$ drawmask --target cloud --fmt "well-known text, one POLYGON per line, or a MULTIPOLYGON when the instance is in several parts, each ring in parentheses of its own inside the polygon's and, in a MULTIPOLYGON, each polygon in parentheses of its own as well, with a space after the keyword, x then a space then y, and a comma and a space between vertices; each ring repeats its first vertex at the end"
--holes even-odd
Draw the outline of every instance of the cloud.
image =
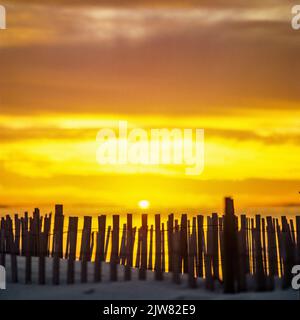
POLYGON ((89 6, 72 7, 63 3, 63 6, 22 4, 8 6, 9 16, 9 27, 0 44, 2 46, 17 46, 38 44, 49 45, 57 44, 88 43, 92 41, 103 41, 107 42, 125 40, 130 41, 143 40, 153 37, 188 33, 192 30, 217 26, 219 28, 224 27, 224 24, 232 24, 258 22, 287 22, 290 18, 290 12, 287 5, 260 7, 244 7, 234 6, 210 7, 205 5, 193 8, 188 7, 150 8, 133 8, 89 6))

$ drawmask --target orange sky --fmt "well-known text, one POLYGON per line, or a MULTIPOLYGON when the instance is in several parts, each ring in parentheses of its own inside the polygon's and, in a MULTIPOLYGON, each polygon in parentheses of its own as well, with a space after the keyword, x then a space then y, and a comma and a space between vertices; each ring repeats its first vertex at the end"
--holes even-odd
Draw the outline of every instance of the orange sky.
POLYGON ((247 5, 238 1, 176 1, 176 5, 166 1, 140 2, 127 0, 122 6, 119 1, 73 1, 56 1, 55 7, 51 1, 4 1, 7 11, 8 29, 0 33, 0 206, 6 206, 60 203, 87 205, 95 204, 108 210, 119 208, 135 208, 140 199, 149 199, 153 208, 184 208, 221 207, 223 195, 234 195, 240 207, 255 206, 294 206, 299 203, 300 177, 299 165, 300 155, 300 95, 299 84, 300 62, 300 33, 291 29, 290 24, 292 2, 272 0, 252 1, 247 5), (205 170, 201 176, 189 177, 172 168, 156 168, 154 172, 145 168, 141 173, 130 173, 128 168, 101 167, 96 161, 96 133, 103 127, 116 124, 120 120, 126 120, 133 126, 152 128, 205 128, 205 170))

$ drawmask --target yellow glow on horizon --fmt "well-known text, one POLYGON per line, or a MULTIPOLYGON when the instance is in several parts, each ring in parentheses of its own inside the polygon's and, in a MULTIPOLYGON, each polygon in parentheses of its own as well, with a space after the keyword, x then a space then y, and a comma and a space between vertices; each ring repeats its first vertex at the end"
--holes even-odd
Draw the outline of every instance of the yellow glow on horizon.
MULTIPOLYGON (((141 199, 145 196, 153 198, 157 206, 167 206, 169 202, 178 207, 187 205, 195 207, 201 202, 208 206, 212 204, 229 190, 225 181, 244 181, 248 179, 291 180, 300 179, 299 165, 300 147, 297 139, 299 135, 300 127, 298 111, 285 110, 279 115, 275 110, 271 115, 266 111, 250 112, 231 116, 219 115, 205 115, 201 117, 151 116, 136 116, 100 115, 59 114, 55 115, 0 116, 1 133, 4 138, 0 140, 0 162, 1 166, 0 177, 0 205, 37 202, 50 203, 60 198, 62 202, 99 203, 136 207, 136 196, 141 199), (104 127, 116 128, 119 120, 128 120, 130 127, 151 128, 205 128, 205 165, 203 175, 187 177, 184 173, 184 167, 176 165, 165 166, 117 165, 98 165, 96 157, 96 137, 98 130, 104 127), (213 190, 200 192, 197 184, 205 182, 223 183, 213 190)), ((244 203, 254 203, 252 196, 257 190, 256 202, 272 203, 271 194, 277 191, 277 184, 267 190, 250 181, 247 190, 241 187, 234 190, 233 195, 239 195, 244 203)), ((282 191, 281 201, 288 203, 296 202, 294 190, 290 187, 282 191)))

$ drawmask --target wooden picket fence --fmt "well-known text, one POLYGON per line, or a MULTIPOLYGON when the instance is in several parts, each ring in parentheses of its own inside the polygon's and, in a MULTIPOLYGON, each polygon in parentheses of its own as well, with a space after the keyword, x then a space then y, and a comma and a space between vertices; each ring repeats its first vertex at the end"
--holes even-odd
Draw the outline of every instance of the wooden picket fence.
POLYGON ((78 228, 78 217, 69 217, 66 232, 64 226, 63 205, 56 205, 53 226, 51 214, 41 217, 39 209, 35 209, 31 218, 26 212, 22 218, 16 214, 13 219, 8 215, 1 219, 0 238, 0 265, 6 266, 6 258, 10 259, 10 268, 11 282, 19 283, 18 255, 25 256, 25 283, 32 284, 32 257, 38 257, 38 282, 41 286, 46 283, 46 257, 52 257, 52 283, 58 286, 61 282, 60 265, 61 259, 67 259, 67 284, 75 283, 75 260, 81 261, 80 282, 87 283, 88 262, 93 260, 94 282, 102 282, 102 263, 106 262, 110 263, 110 281, 121 279, 116 267, 120 264, 124 266, 123 280, 130 281, 133 266, 137 268, 139 280, 147 280, 147 270, 153 270, 156 280, 163 281, 165 272, 172 272, 172 281, 178 285, 182 280, 181 274, 187 274, 188 287, 197 288, 197 278, 204 278, 206 289, 213 290, 217 281, 226 293, 231 293, 247 291, 249 277, 255 280, 256 291, 274 290, 275 278, 281 278, 282 289, 290 287, 292 275, 291 270, 294 264, 300 263, 300 216, 289 220, 284 215, 280 219, 269 217, 263 218, 259 215, 249 219, 245 214, 237 217, 234 212, 234 206, 232 198, 225 198, 225 213, 222 217, 215 213, 210 216, 198 215, 190 219, 183 213, 179 219, 175 219, 173 214, 169 214, 166 224, 162 223, 160 214, 155 214, 155 224, 149 227, 147 214, 141 215, 141 227, 133 226, 133 215, 128 213, 126 222, 120 227, 120 215, 112 215, 112 225, 107 225, 106 215, 98 216, 98 229, 92 229, 92 217, 85 216, 82 230, 78 228))

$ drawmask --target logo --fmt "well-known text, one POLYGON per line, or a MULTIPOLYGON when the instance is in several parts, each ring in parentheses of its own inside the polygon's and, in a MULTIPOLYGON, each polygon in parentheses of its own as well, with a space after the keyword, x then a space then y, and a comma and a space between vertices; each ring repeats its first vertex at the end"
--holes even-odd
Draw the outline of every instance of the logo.
POLYGON ((295 265, 292 269, 292 273, 294 276, 292 279, 292 284, 291 284, 293 289, 295 290, 299 290, 300 288, 300 265, 295 265))
POLYGON ((6 272, 4 266, 0 265, 0 290, 5 290, 6 288, 6 272))
POLYGON ((299 30, 300 28, 300 5, 296 5, 292 7, 292 14, 294 15, 291 22, 292 28, 295 30, 299 30))
POLYGON ((134 168, 136 165, 149 166, 169 166, 173 169, 176 167, 183 171, 188 175, 197 175, 201 174, 204 168, 204 129, 172 128, 151 128, 145 129, 136 127, 129 130, 127 121, 119 121, 118 130, 111 128, 104 128, 99 131, 96 139, 97 145, 97 162, 101 165, 110 165, 117 166, 130 165, 134 168))
POLYGON ((0 29, 6 29, 6 11, 4 6, 0 5, 0 29))

